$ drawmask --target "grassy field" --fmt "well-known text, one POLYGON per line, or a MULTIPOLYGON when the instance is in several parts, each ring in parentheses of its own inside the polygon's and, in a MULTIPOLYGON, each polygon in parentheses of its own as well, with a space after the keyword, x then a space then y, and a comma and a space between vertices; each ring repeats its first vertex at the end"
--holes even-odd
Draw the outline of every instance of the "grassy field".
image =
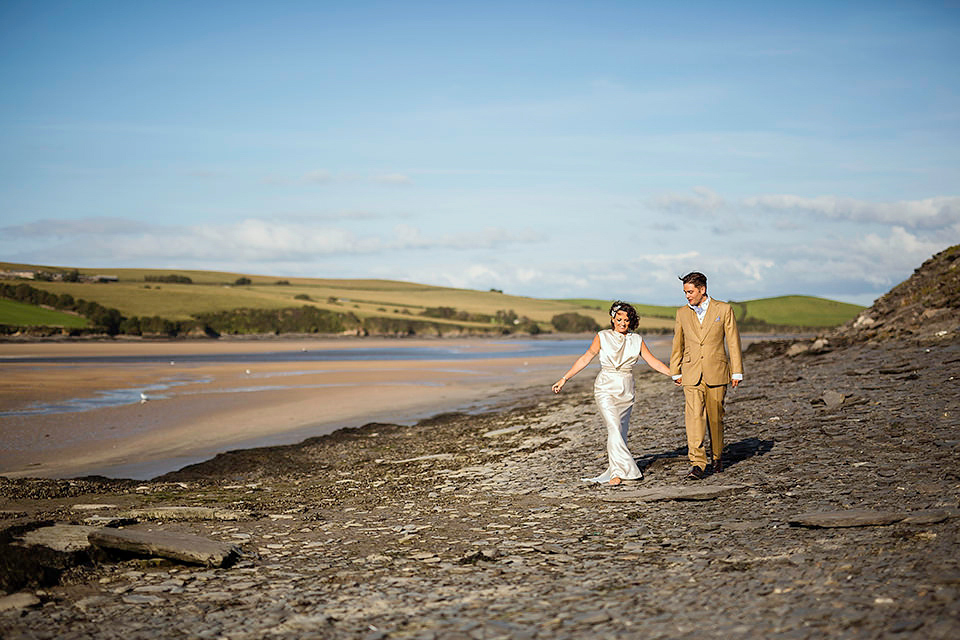
MULTIPOLYGON (((575 303, 508 295, 496 292, 458 289, 384 280, 361 280, 286 278, 232 273, 135 269, 78 269, 82 275, 116 275, 120 281, 107 283, 27 281, 31 286, 58 294, 64 293, 118 310, 125 316, 159 316, 173 320, 187 320, 195 314, 246 308, 274 309, 307 305, 338 312, 351 312, 360 317, 418 317, 428 307, 452 307, 459 311, 492 315, 499 311, 513 310, 518 316, 526 316, 549 330, 552 316, 563 313, 575 312, 592 317, 599 323, 606 324, 606 309, 585 308, 575 303), (145 276, 187 275, 193 284, 145 282, 145 276), (252 280, 250 285, 234 285, 241 276, 252 280)), ((25 270, 64 271, 68 268, 0 263, 0 270, 25 270)), ((461 321, 430 318, 430 322, 480 327, 485 325, 461 321)), ((664 328, 670 324, 661 320, 647 322, 642 326, 664 328)))
MULTIPOLYGON (((636 309, 638 314, 641 318, 658 319, 665 319, 674 320, 677 308, 683 301, 682 292, 677 306, 666 306, 650 305, 627 301, 636 309)), ((613 301, 590 299, 565 299, 559 301, 577 304, 585 308, 602 310, 605 315, 613 301)))
MULTIPOLYGON (((738 320, 742 321, 746 318, 758 320, 771 325, 816 328, 837 326, 855 317, 864 308, 857 305, 809 296, 791 295, 738 302, 731 301, 738 320)), ((660 306, 631 303, 642 317, 646 316, 652 319, 674 319, 677 307, 684 302, 681 296, 678 306, 660 306)), ((581 305, 585 308, 600 309, 609 309, 610 301, 587 299, 568 299, 563 302, 581 305)))
MULTIPOLYGON (((275 309, 307 305, 338 312, 350 312, 360 317, 418 317, 428 307, 451 307, 459 311, 492 315, 509 310, 531 319, 547 330, 554 315, 573 312, 592 317, 600 326, 606 326, 610 300, 572 299, 553 300, 514 296, 496 292, 458 289, 387 280, 360 280, 293 278, 208 271, 184 271, 149 269, 77 269, 83 275, 109 275, 118 277, 118 281, 108 283, 27 281, 31 286, 58 294, 65 293, 118 310, 125 316, 158 316, 172 320, 188 320, 195 314, 244 308, 275 309), (146 282, 145 277, 184 275, 192 280, 192 284, 146 282), (252 281, 247 285, 234 284, 241 276, 252 281)), ((858 306, 807 296, 786 296, 736 303, 738 319, 748 316, 771 324, 811 327, 835 326, 853 317, 862 309, 858 306)), ((671 329, 677 306, 635 305, 641 317, 640 330, 671 329)), ((66 271, 71 268, 0 263, 0 270, 66 271)), ((430 318, 432 322, 481 327, 478 323, 430 318)), ((0 323, 15 324, 12 314, 0 308, 0 323)))
POLYGON ((746 317, 755 318, 774 325, 788 325, 808 327, 828 327, 837 326, 855 317, 864 308, 857 305, 808 296, 793 295, 753 300, 734 304, 739 321, 746 317))
POLYGON ((6 299, 0 299, 0 324, 7 324, 17 326, 83 328, 88 326, 88 320, 83 317, 6 299))

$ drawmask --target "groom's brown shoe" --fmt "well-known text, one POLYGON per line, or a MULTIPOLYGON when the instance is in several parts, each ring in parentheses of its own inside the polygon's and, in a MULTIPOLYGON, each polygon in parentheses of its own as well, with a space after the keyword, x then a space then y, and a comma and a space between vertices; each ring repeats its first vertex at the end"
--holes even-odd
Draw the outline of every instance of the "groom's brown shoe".
POLYGON ((686 479, 691 480, 702 480, 705 476, 705 470, 697 466, 692 466, 689 472, 686 476, 686 479))
POLYGON ((712 466, 712 473, 721 473, 724 469, 722 458, 719 457, 714 459, 712 466))

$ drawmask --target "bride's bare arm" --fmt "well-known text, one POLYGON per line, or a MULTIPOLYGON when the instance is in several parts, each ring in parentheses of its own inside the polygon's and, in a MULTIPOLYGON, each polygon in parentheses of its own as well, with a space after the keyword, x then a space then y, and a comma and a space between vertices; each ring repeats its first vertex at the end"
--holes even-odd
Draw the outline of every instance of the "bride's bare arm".
POLYGON ((594 338, 589 348, 581 355, 564 375, 553 385, 552 389, 555 393, 559 393, 567 381, 586 367, 600 351, 600 340, 598 334, 594 338))
POLYGON ((645 341, 643 341, 641 349, 641 356, 646 363, 652 368, 660 373, 670 376, 671 375, 669 367, 653 355, 648 348, 645 341))

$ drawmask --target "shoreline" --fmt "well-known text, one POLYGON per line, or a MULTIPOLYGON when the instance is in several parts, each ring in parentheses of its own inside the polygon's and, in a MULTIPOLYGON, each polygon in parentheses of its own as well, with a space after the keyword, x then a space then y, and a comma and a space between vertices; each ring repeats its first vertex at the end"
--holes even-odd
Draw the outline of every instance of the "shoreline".
MULTIPOLYGON (((518 386, 546 385, 566 357, 519 360, 514 358, 481 359, 463 363, 442 361, 299 363, 258 363, 248 375, 243 364, 201 364, 176 374, 185 378, 178 387, 169 387, 144 402, 87 411, 0 417, 6 445, 0 455, 0 475, 11 477, 72 477, 90 475, 124 476, 142 479, 177 468, 166 464, 192 463, 231 449, 268 444, 284 444, 375 421, 408 423, 440 413, 488 403, 491 396, 509 398, 518 386)), ((20 395, 18 402, 25 402, 25 387, 33 387, 42 378, 49 388, 31 394, 53 404, 75 395, 92 396, 98 389, 133 384, 133 390, 159 385, 169 373, 170 365, 133 366, 113 365, 82 367, 85 379, 76 381, 77 372, 72 366, 22 366, 17 377, 20 388, 7 388, 5 395, 20 395)), ((0 369, 16 368, 0 363, 0 369)))
MULTIPOLYGON (((0 389, 0 429, 6 445, 0 452, 0 476, 65 478, 93 475, 147 479, 234 449, 285 444, 372 422, 409 424, 450 411, 469 411, 514 402, 549 386, 576 356, 502 357, 518 343, 517 339, 353 338, 346 339, 125 342, 97 343, 0 344, 0 372, 9 382, 0 389), (256 362, 256 355, 368 349, 413 349, 439 346, 469 353, 469 360, 337 360, 256 362), (45 414, 29 410, 38 403, 53 406, 83 398, 88 410, 45 414), (249 354, 252 361, 177 361, 188 350, 195 355, 249 354), (156 362, 87 362, 82 359, 137 355, 155 358, 156 362), (126 403, 110 406, 99 397, 109 389, 126 395, 126 403), (47 363, 16 362, 27 357, 66 359, 47 363), (141 389, 150 400, 136 403, 141 389)), ((650 347, 661 360, 669 357, 669 337, 650 336, 650 347)), ((571 345, 588 345, 588 334, 567 337, 571 345)), ((746 345, 758 336, 745 336, 746 345)))
MULTIPOLYGON (((363 339, 110 342, 0 344, 0 374, 9 382, 0 388, 0 429, 5 445, 0 452, 0 476, 70 478, 89 475, 146 479, 233 449, 293 442, 376 421, 410 423, 448 411, 469 411, 527 393, 516 389, 549 384, 568 356, 509 357, 517 340, 363 339), (356 360, 326 359, 323 354, 381 349, 401 353, 440 346, 470 359, 406 359, 356 360), (65 405, 77 405, 74 410, 62 410, 65 405), (138 402, 141 391, 148 400, 138 402), (320 358, 305 361, 303 355, 320 358)), ((569 339, 570 344, 587 343, 583 335, 569 339)))

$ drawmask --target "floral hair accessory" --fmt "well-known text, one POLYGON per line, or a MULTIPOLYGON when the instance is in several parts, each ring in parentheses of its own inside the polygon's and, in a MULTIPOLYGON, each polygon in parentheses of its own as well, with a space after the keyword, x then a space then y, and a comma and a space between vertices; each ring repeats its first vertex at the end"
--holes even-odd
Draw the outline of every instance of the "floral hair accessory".
POLYGON ((617 312, 623 309, 622 304, 618 303, 616 303, 611 307, 610 314, 611 317, 615 317, 617 312))

